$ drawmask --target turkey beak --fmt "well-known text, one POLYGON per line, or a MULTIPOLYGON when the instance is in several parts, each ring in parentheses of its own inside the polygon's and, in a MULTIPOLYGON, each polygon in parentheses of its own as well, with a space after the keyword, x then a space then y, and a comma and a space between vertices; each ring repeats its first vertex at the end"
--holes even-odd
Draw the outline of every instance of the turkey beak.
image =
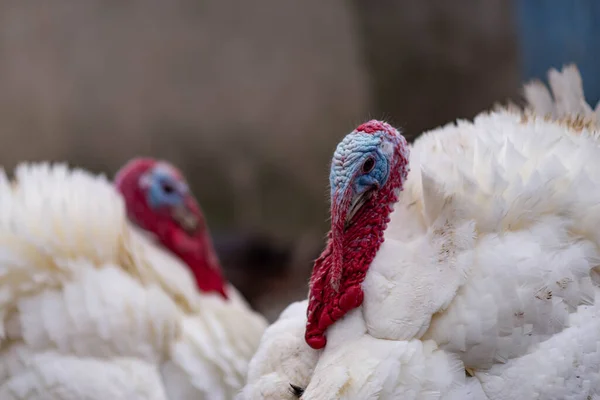
POLYGON ((365 192, 363 193, 354 195, 351 201, 345 218, 344 227, 345 230, 350 226, 352 219, 364 204, 367 200, 370 192, 365 192))
POLYGON ((195 234, 198 228, 199 224, 199 219, 197 215, 185 204, 181 204, 173 208, 171 213, 172 217, 183 230, 190 235, 195 234))

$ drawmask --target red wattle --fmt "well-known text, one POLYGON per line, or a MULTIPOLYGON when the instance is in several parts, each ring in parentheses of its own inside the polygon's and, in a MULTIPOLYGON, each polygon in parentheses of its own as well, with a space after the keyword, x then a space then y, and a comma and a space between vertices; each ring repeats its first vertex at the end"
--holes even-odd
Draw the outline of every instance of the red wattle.
POLYGON ((194 275, 197 288, 202 292, 208 293, 215 292, 222 296, 225 299, 229 299, 225 288, 226 284, 226 280, 221 271, 219 265, 212 265, 208 264, 202 255, 193 254, 188 256, 188 255, 177 254, 187 265, 194 275))
POLYGON ((334 271, 333 267, 334 261, 333 240, 329 240, 328 245, 322 256, 316 261, 311 279, 309 301, 305 339, 308 345, 315 349, 323 348, 327 342, 325 335, 327 328, 340 319, 348 312, 362 305, 364 295, 361 285, 372 261, 383 240, 383 232, 386 226, 387 213, 381 212, 380 207, 370 207, 366 204, 363 212, 358 212, 356 221, 346 230, 342 239, 343 243, 343 255, 341 275, 337 291, 331 283, 330 275, 334 271))
POLYGON ((342 214, 332 215, 332 230, 329 234, 327 246, 315 263, 311 277, 305 336, 306 343, 313 349, 323 349, 327 343, 325 332, 334 323, 344 317, 346 313, 362 305, 364 297, 362 285, 372 261, 384 240, 384 234, 393 205, 397 200, 396 189, 402 190, 402 184, 408 173, 408 150, 406 142, 394 129, 387 124, 373 120, 362 125, 356 130, 368 133, 378 131, 393 131, 400 137, 396 153, 396 163, 390 167, 391 173, 384 187, 374 193, 355 215, 347 229, 337 224, 344 224, 345 209, 338 210, 338 205, 343 203, 334 202, 333 212, 342 214))
POLYGON ((175 227, 170 227, 170 233, 163 236, 165 239, 165 245, 186 264, 194 274, 198 289, 204 292, 216 292, 226 299, 228 298, 225 289, 226 281, 222 274, 220 266, 211 241, 205 228, 199 230, 195 237, 191 238, 181 232, 181 230, 175 227))

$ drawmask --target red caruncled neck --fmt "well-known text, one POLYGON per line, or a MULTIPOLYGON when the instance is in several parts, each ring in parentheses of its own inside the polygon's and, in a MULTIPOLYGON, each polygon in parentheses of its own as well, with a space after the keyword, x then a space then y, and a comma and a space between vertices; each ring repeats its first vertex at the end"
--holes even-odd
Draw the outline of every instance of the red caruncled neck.
POLYGON ((390 215, 397 200, 397 196, 394 189, 402 187, 402 176, 406 176, 407 170, 404 165, 392 165, 390 176, 387 183, 381 190, 374 192, 373 196, 363 205, 353 219, 351 225, 345 230, 342 241, 343 253, 341 277, 338 290, 332 287, 330 278, 333 268, 333 245, 331 232, 329 233, 327 247, 316 261, 313 270, 310 282, 309 303, 307 313, 308 318, 305 335, 305 340, 310 347, 317 349, 325 347, 327 341, 325 335, 326 329, 345 315, 349 311, 361 305, 363 301, 363 291, 361 285, 364 280, 369 267, 384 240, 384 232, 390 220, 390 215))
POLYGON ((194 274, 197 286, 202 292, 216 292, 226 299, 228 298, 225 289, 225 280, 222 274, 220 264, 207 230, 202 220, 200 228, 194 236, 188 236, 177 228, 171 230, 165 235, 160 235, 159 240, 185 263, 194 274))

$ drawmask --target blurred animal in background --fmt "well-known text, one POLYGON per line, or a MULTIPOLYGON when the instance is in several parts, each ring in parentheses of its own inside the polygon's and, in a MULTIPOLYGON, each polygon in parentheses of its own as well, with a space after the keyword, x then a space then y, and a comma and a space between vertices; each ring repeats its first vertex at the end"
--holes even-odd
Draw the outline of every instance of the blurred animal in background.
POLYGON ((191 196, 189 187, 180 170, 167 162, 150 158, 139 158, 131 161, 116 174, 115 184, 124 197, 129 218, 147 234, 152 234, 155 239, 186 263, 194 273, 199 290, 216 292, 226 296, 224 284, 226 278, 253 307, 270 288, 289 277, 292 260, 292 250, 290 245, 279 241, 274 237, 254 232, 231 232, 217 236, 213 239, 208 231, 204 217, 196 200, 191 196), (191 252, 185 251, 189 247, 187 230, 193 230, 193 240, 191 244, 199 247, 191 252))
POLYGON ((0 176, 0 346, 0 399, 170 399, 231 399, 243 385, 249 360, 255 352, 267 321, 250 308, 240 294, 223 278, 201 211, 178 171, 166 162, 138 158, 125 166, 116 177, 116 186, 102 177, 62 165, 22 164, 16 168, 14 179, 10 182, 3 172, 0 176))
POLYGON ((115 185, 123 196, 128 217, 134 223, 155 240, 183 261, 193 273, 199 290, 206 292, 217 292, 225 299, 229 298, 225 289, 225 281, 202 213, 181 172, 169 163, 148 158, 144 159, 140 158, 131 161, 116 173, 115 185))
POLYGON ((248 381, 239 399, 295 399, 311 400, 356 399, 588 399, 600 397, 600 234, 600 160, 599 131, 584 100, 580 77, 573 67, 554 73, 553 96, 541 103, 533 99, 531 85, 527 91, 531 103, 526 111, 514 108, 482 113, 471 122, 459 121, 423 134, 409 146, 399 131, 386 123, 374 120, 364 124, 346 136, 337 147, 331 165, 331 227, 326 248, 314 265, 308 300, 291 304, 265 333, 258 351, 250 363, 248 381))

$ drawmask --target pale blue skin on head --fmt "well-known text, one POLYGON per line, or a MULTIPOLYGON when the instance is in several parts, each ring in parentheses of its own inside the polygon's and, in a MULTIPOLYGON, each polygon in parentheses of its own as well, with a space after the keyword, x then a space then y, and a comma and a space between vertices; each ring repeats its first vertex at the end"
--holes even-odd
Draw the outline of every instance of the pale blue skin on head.
POLYGON ((346 192, 348 185, 352 185, 353 195, 359 195, 374 187, 382 187, 387 181, 389 174, 389 157, 391 153, 391 146, 385 146, 390 143, 385 139, 383 132, 377 132, 373 134, 354 131, 346 136, 338 145, 333 157, 330 174, 331 200, 335 198, 336 193, 341 194, 346 192), (370 157, 374 160, 374 166, 370 172, 364 173, 362 169, 364 164, 370 157))
POLYGON ((147 200, 149 205, 154 209, 179 206, 183 205, 185 201, 185 197, 188 192, 187 185, 176 178, 170 170, 159 165, 151 170, 149 173, 142 177, 141 184, 147 191, 147 200), (166 190, 167 186, 173 190, 166 190))

